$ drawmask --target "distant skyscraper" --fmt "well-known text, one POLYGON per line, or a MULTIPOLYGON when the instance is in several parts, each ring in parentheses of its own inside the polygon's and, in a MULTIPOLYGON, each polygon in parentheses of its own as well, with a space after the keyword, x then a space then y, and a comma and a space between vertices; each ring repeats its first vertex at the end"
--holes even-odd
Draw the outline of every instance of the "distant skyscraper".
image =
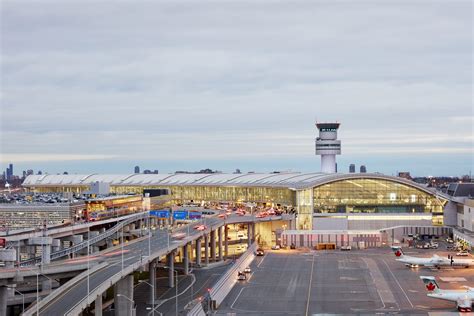
POLYGON ((145 169, 144 172, 144 174, 151 174, 152 173, 151 170, 147 169, 145 169))
POLYGON ((360 173, 366 173, 367 172, 366 167, 365 165, 361 165, 360 168, 360 173))
POLYGON ((158 174, 159 172, 159 170, 155 169, 153 172, 153 174, 158 174))
POLYGON ((6 172, 6 179, 9 180, 13 177, 13 164, 9 164, 9 167, 7 167, 6 172))
POLYGON ((139 166, 135 166, 134 171, 135 175, 136 174, 140 173, 140 167, 139 166))
POLYGON ((355 173, 355 167, 356 169, 355 164, 350 164, 349 169, 349 173, 355 173))
POLYGON ((42 171, 40 169, 37 173, 37 175, 42 175, 42 171))

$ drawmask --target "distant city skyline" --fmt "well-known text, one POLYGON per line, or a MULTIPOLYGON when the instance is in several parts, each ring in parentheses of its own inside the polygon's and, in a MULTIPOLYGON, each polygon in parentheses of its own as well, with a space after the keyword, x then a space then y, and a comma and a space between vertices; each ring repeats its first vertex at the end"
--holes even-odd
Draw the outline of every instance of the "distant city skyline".
POLYGON ((408 2, 392 1, 382 2, 314 1, 280 2, 202 1, 198 3, 174 1, 146 2, 124 1, 119 3, 74 1, 49 3, 5 1, 2 5, 1 95, 0 169, 4 170, 12 162, 17 171, 31 169, 52 173, 133 173, 134 166, 163 173, 210 168, 232 173, 237 167, 243 171, 270 172, 275 170, 320 171, 320 159, 314 154, 315 121, 341 121, 338 137, 342 142, 342 154, 337 157, 338 172, 348 172, 349 164, 365 165, 368 171, 391 175, 404 170, 416 176, 460 176, 474 171, 474 115, 472 105, 472 1, 415 1, 408 2))

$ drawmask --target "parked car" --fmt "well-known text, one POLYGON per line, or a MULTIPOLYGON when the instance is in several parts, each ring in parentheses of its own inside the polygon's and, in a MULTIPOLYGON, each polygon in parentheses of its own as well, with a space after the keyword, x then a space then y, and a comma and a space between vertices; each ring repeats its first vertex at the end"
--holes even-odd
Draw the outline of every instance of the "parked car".
POLYGON ((290 249, 296 249, 296 246, 293 242, 290 246, 290 249))
POLYGON ((438 249, 438 245, 439 247, 438 243, 434 242, 430 242, 429 245, 431 249, 438 249))
POLYGON ((454 243, 453 239, 452 239, 448 237, 446 240, 447 243, 454 243))
POLYGON ((280 250, 280 245, 274 245, 270 248, 273 250, 280 250))
POLYGON ((238 274, 237 279, 240 281, 244 281, 246 280, 246 276, 244 272, 240 271, 238 271, 238 274))
POLYGON ((469 252, 465 250, 459 252, 458 253, 457 251, 456 256, 468 256, 469 254, 469 252))
POLYGON ((244 270, 244 273, 251 273, 251 268, 250 267, 246 267, 244 270))
POLYGON ((257 255, 255 256, 264 256, 264 250, 260 248, 257 249, 255 254, 257 255))
POLYGON ((350 251, 352 249, 350 245, 344 245, 346 246, 341 246, 340 249, 342 251, 350 251))

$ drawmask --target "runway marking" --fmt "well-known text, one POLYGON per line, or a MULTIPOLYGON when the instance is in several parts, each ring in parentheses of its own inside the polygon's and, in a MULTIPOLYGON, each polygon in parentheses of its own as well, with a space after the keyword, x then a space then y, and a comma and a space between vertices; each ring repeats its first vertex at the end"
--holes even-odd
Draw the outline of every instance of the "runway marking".
POLYGON ((382 309, 385 309, 385 305, 386 307, 384 300, 383 300, 381 295, 378 289, 378 288, 375 283, 375 280, 372 274, 371 270, 368 265, 368 264, 364 258, 361 259, 365 262, 365 263, 373 282, 377 293, 379 297, 379 298, 383 305, 382 309))
POLYGON ((400 289, 401 289, 406 298, 410 304, 413 309, 413 305, 411 301, 408 297, 405 291, 401 286, 398 280, 392 271, 389 266, 383 258, 382 260, 387 267, 391 275, 392 275, 400 289))
POLYGON ((308 316, 309 308, 310 296, 311 292, 312 282, 314 266, 314 261, 315 257, 313 255, 313 259, 311 268, 310 283, 309 281, 308 295, 306 309, 306 314, 304 315, 308 316))

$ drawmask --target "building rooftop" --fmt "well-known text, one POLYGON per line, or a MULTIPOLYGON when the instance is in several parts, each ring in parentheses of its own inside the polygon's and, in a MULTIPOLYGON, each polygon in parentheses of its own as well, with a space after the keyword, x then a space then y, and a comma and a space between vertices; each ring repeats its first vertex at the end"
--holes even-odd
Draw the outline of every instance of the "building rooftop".
POLYGON ((294 190, 314 187, 327 183, 340 180, 363 178, 388 180, 408 185, 414 187, 431 194, 435 194, 435 191, 409 180, 397 177, 389 176, 377 173, 335 173, 331 174, 325 173, 308 173, 288 172, 286 173, 263 173, 229 174, 218 173, 210 174, 133 174, 111 175, 101 174, 79 175, 31 175, 27 177, 23 183, 24 187, 82 186, 86 187, 97 181, 109 183, 112 186, 224 186, 289 188, 294 190))

